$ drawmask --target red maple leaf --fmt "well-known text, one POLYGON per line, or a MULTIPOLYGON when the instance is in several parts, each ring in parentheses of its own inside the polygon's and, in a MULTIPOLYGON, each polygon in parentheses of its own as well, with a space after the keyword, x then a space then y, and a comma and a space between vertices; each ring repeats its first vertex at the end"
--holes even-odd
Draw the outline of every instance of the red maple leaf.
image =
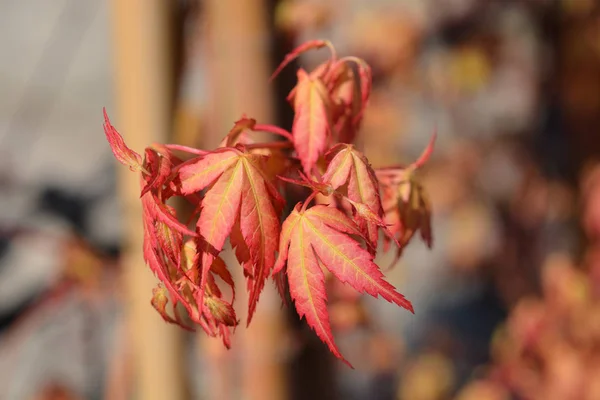
MULTIPOLYGON (((235 224, 239 223, 243 243, 247 249, 252 266, 253 285, 250 296, 248 322, 252 317, 265 281, 270 274, 274 264, 280 228, 279 216, 277 210, 282 206, 274 204, 283 202, 272 182, 268 180, 263 170, 266 156, 248 153, 239 148, 222 148, 199 158, 196 162, 185 165, 180 170, 182 194, 192 194, 207 189, 202 201, 202 207, 197 224, 197 228, 202 238, 201 252, 202 256, 201 265, 210 265, 222 249, 226 239, 230 235, 235 224)), ((200 287, 205 287, 208 269, 203 271, 200 287)), ((238 259, 242 264, 249 260, 238 259)))
MULTIPOLYGON (((420 231, 423 241, 431 248, 433 241, 431 226, 431 206, 426 192, 416 176, 416 171, 427 162, 433 150, 436 135, 434 134, 425 150, 415 162, 407 167, 390 167, 378 169, 375 173, 382 189, 383 195, 383 204, 385 215, 385 221, 389 225, 392 235, 397 238, 399 245, 397 254, 393 262, 394 265, 401 255, 404 248, 416 232, 420 231)), ((390 242, 386 240, 384 251, 388 251, 390 242)))
POLYGON ((364 205, 369 209, 362 213, 362 216, 358 208, 360 218, 358 220, 359 226, 367 239, 369 245, 373 248, 377 248, 378 238, 378 229, 381 225, 378 220, 383 216, 383 211, 379 194, 379 184, 374 171, 365 156, 360 152, 355 149, 353 145, 343 144, 339 144, 330 150, 329 156, 332 158, 328 165, 327 169, 323 176, 323 181, 327 182, 335 189, 347 185, 347 196, 351 201, 364 205), (370 209, 371 214, 367 214, 370 209))
POLYGON ((380 296, 413 312, 412 305, 385 280, 380 269, 373 261, 373 255, 362 248, 350 235, 361 235, 360 231, 353 221, 342 212, 332 207, 317 205, 305 210, 299 203, 283 224, 278 257, 274 272, 281 271, 287 260, 287 273, 291 297, 300 316, 304 316, 311 327, 336 356, 350 365, 343 357, 334 342, 330 326, 323 272, 321 266, 326 267, 337 278, 362 293, 367 293, 375 297, 380 296))

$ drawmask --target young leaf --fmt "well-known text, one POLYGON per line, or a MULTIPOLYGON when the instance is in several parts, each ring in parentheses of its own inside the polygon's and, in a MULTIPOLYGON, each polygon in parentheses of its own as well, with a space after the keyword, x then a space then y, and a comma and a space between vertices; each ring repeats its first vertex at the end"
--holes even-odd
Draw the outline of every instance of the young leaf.
POLYGON ((232 304, 235 299, 235 287, 234 283, 233 278, 222 258, 217 257, 213 263, 211 269, 211 271, 230 287, 232 291, 232 304))
MULTIPOLYGON (((379 194, 379 184, 374 172, 365 156, 351 145, 345 144, 339 144, 332 149, 330 153, 333 157, 331 160, 323 177, 323 181, 330 184, 335 189, 347 184, 348 198, 357 203, 361 203, 365 205, 378 217, 383 217, 383 211, 379 194)), ((378 241, 378 224, 370 218, 358 218, 358 224, 365 235, 371 248, 376 248, 378 241)))
POLYGON ((336 105, 335 130, 337 134, 337 141, 343 143, 353 143, 357 132, 357 128, 354 122, 354 117, 360 112, 361 104, 357 100, 360 96, 358 87, 355 82, 354 73, 349 67, 345 66, 341 79, 336 84, 332 91, 332 100, 336 105))
POLYGON ((104 119, 104 129, 106 137, 110 145, 115 158, 121 163, 129 167, 131 171, 139 171, 143 170, 141 156, 137 153, 126 146, 122 137, 119 133, 112 125, 110 121, 105 108, 103 109, 104 119))
MULTIPOLYGON (((431 207, 425 189, 415 177, 412 171, 397 171, 396 180, 399 180, 403 173, 405 178, 398 183, 389 185, 383 184, 385 215, 385 221, 390 226, 390 230, 397 238, 400 246, 394 263, 398 260, 402 253, 403 248, 408 244, 416 232, 420 231, 422 239, 430 249, 433 241, 431 227, 431 207)), ((389 248, 389 242, 386 241, 385 251, 389 248)), ((384 177, 381 182, 385 182, 384 177)))
POLYGON ((169 151, 164 147, 157 145, 157 149, 149 148, 145 149, 145 154, 144 167, 148 173, 145 177, 147 184, 142 190, 140 197, 142 196, 152 189, 160 190, 163 184, 165 184, 171 174, 172 168, 175 160, 169 151))
POLYGON ((331 107, 327 91, 322 81, 317 78, 310 78, 304 70, 300 69, 298 72, 298 82, 297 91, 294 101, 295 116, 292 131, 294 141, 294 145, 302 164, 304 171, 310 175, 318 159, 325 151, 328 136, 332 125, 331 118, 331 107))
POLYGON ((170 316, 167 311, 166 307, 169 301, 168 296, 167 290, 160 284, 152 290, 153 296, 151 302, 152 305, 166 322, 173 323, 177 324, 177 321, 170 316))
POLYGON ((155 230, 157 240, 160 247, 164 252, 167 258, 175 265, 179 265, 180 261, 181 251, 183 241, 183 237, 182 233, 171 228, 166 224, 159 220, 154 220, 155 230))
MULTIPOLYGON (((267 180, 260 166, 265 164, 265 156, 243 152, 235 148, 225 148, 220 151, 208 154, 195 163, 187 165, 180 170, 181 189, 184 194, 190 194, 207 188, 202 204, 202 210, 197 225, 204 242, 202 249, 202 265, 211 265, 214 259, 222 249, 226 239, 232 232, 234 226, 238 221, 245 246, 249 254, 252 272, 253 285, 250 291, 249 311, 248 322, 251 319, 266 279, 269 276, 275 262, 275 253, 280 230, 279 213, 280 207, 273 204, 282 201, 272 183, 267 180)), ((203 270, 200 288, 204 287, 209 269, 203 270)), ((249 261, 237 258, 242 263, 249 261)))
POLYGON ((192 236, 197 236, 196 232, 189 230, 187 226, 180 222, 165 203, 165 202, 160 199, 158 194, 152 192, 142 195, 142 201, 144 205, 144 211, 147 215, 147 219, 150 221, 159 220, 163 222, 168 226, 173 229, 184 234, 192 236))
MULTIPOLYGON (((372 87, 372 71, 370 66, 362 59, 355 57, 347 57, 339 61, 342 62, 346 62, 350 61, 356 64, 358 72, 358 78, 360 90, 360 105, 358 113, 354 113, 354 119, 355 129, 357 129, 360 123, 367 105, 368 99, 369 99, 372 87)), ((352 102, 357 102, 354 98, 352 102)))
MULTIPOLYGON (((380 183, 383 194, 383 204, 386 223, 390 226, 390 230, 397 239, 400 245, 393 264, 400 258, 403 249, 409 242, 417 231, 420 231, 422 239, 430 249, 433 241, 431 226, 431 206, 425 189, 418 180, 416 176, 416 170, 424 165, 428 160, 433 150, 436 135, 434 134, 425 150, 415 162, 407 167, 394 167, 382 168, 375 171, 377 178, 380 183)), ((388 251, 390 242, 386 237, 384 251, 388 251)))
POLYGON ((205 290, 201 291, 197 283, 199 279, 201 267, 196 243, 200 239, 194 238, 187 241, 184 246, 181 257, 180 273, 177 281, 180 291, 186 299, 186 307, 193 322, 200 325, 209 336, 221 336, 226 347, 230 347, 229 332, 229 327, 235 327, 238 323, 232 303, 235 297, 235 290, 233 280, 222 259, 218 257, 214 260, 207 278, 205 290), (218 275, 232 289, 232 300, 228 302, 222 299, 223 294, 215 279, 218 275))
POLYGON ((327 268, 337 278, 362 293, 367 293, 375 297, 381 297, 413 312, 412 305, 385 280, 380 269, 373 261, 373 255, 361 247, 349 234, 361 234, 353 221, 340 211, 332 207, 317 205, 305 211, 301 208, 299 203, 283 224, 279 255, 274 272, 278 273, 287 260, 287 274, 291 295, 300 316, 304 316, 311 327, 336 356, 350 365, 343 357, 334 342, 330 326, 326 304, 327 298, 321 265, 327 268))

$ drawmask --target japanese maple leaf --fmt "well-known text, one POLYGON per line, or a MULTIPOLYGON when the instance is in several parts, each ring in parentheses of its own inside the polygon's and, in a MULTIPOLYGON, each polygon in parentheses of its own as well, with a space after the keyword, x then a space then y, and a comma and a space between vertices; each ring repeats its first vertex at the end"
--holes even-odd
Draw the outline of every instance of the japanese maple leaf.
POLYGON ((146 177, 147 185, 142 189, 141 196, 142 196, 152 189, 161 190, 162 185, 166 183, 171 174, 171 170, 175 160, 175 162, 181 161, 173 157, 170 151, 159 145, 155 145, 156 149, 150 148, 145 149, 145 157, 144 164, 148 173, 146 177))
POLYGON ((318 159, 325 151, 329 134, 332 126, 331 115, 331 106, 327 90, 323 82, 318 78, 312 78, 301 68, 298 72, 298 81, 297 90, 294 99, 294 104, 295 116, 292 129, 293 143, 304 170, 308 174, 310 174, 318 159))
POLYGON ((107 140, 116 159, 121 163, 129 167, 132 172, 139 171, 143 169, 141 156, 126 145, 123 138, 113 125, 112 125, 105 108, 103 109, 104 121, 104 129, 107 140))
POLYGON ((322 266, 328 269, 338 279, 362 293, 367 293, 375 297, 381 297, 413 312, 412 304, 390 284, 386 281, 380 269, 373 261, 373 255, 362 248, 351 235, 361 236, 361 232, 353 221, 341 211, 329 206, 317 205, 305 210, 299 202, 293 211, 283 223, 278 257, 273 273, 278 273, 287 262, 287 274, 290 293, 300 317, 305 317, 308 324, 328 347, 334 355, 350 365, 342 356, 334 341, 330 325, 327 307, 327 297, 322 266))
POLYGON ((224 344, 228 349, 230 345, 230 327, 235 327, 238 323, 232 302, 235 298, 235 289, 233 279, 221 257, 216 257, 210 269, 205 289, 201 291, 197 284, 200 276, 199 261, 199 255, 197 251, 197 244, 198 238, 190 238, 182 246, 180 256, 180 265, 176 268, 172 268, 170 276, 172 281, 166 283, 167 290, 160 285, 154 292, 152 304, 166 321, 179 324, 186 328, 178 312, 177 303, 183 303, 192 322, 201 326, 209 336, 221 336, 224 344), (216 278, 220 278, 223 282, 231 288, 231 301, 224 300, 222 291, 217 282, 216 278), (175 319, 167 313, 166 307, 168 300, 167 293, 174 302, 172 309, 175 319))
MULTIPOLYGON (((432 152, 436 137, 435 133, 425 150, 414 163, 406 167, 392 167, 382 168, 375 171, 377 177, 380 183, 383 194, 383 204, 385 215, 385 221, 389 225, 389 229, 396 238, 400 245, 393 264, 398 260, 402 253, 403 249, 417 232, 420 232, 422 238, 430 249, 433 241, 431 226, 431 207, 427 193, 425 189, 416 177, 416 171, 427 162, 432 152)), ((390 242, 386 239, 384 251, 388 251, 390 242)))
MULTIPOLYGON (((425 189, 414 175, 412 170, 392 169, 386 170, 378 170, 377 173, 381 175, 381 179, 384 193, 385 221, 390 226, 390 230, 398 239, 400 246, 397 258, 401 255, 403 246, 404 248, 415 234, 420 231, 422 238, 430 249, 433 241, 431 227, 431 206, 425 189), (385 183, 393 172, 393 178, 400 182, 389 184, 385 183)), ((389 242, 386 242, 385 251, 389 248, 389 242)))
POLYGON ((164 307, 166 304, 166 299, 164 296, 165 289, 171 295, 171 299, 175 305, 179 302, 184 305, 192 320, 197 320, 196 314, 193 308, 178 289, 172 277, 176 272, 176 265, 173 261, 174 257, 178 262, 180 253, 175 256, 173 254, 174 247, 182 244, 182 233, 173 230, 167 225, 160 221, 152 218, 155 207, 151 194, 147 193, 142 198, 142 203, 144 215, 143 224, 144 229, 143 250, 143 257, 146 263, 159 280, 163 283, 164 288, 159 291, 155 291, 152 304, 167 322, 175 323, 187 329, 191 329, 184 324, 179 318, 173 319, 168 316, 164 307))
POLYGON ((363 60, 353 57, 349 57, 338 61, 333 65, 330 77, 327 82, 332 101, 335 105, 334 123, 337 136, 337 141, 343 143, 349 143, 353 142, 359 129, 363 114, 367 104, 371 89, 371 69, 363 60), (350 61, 357 65, 356 71, 351 68, 350 61))
POLYGON ((342 64, 340 77, 336 80, 335 85, 331 91, 331 97, 333 102, 336 106, 334 116, 335 130, 337 134, 337 141, 343 143, 351 143, 354 139, 357 131, 353 122, 354 118, 359 112, 360 103, 355 100, 359 97, 359 92, 358 87, 355 83, 354 71, 345 64, 342 64))
MULTIPOLYGON (((328 155, 331 159, 328 165, 327 169, 322 178, 323 182, 327 183, 335 189, 347 185, 348 198, 354 202, 366 205, 375 216, 380 218, 384 216, 379 193, 379 184, 374 172, 365 156, 360 152, 351 144, 339 144, 333 148, 328 155)), ((370 218, 358 218, 357 221, 371 248, 376 248, 378 241, 378 232, 379 224, 370 218)))
MULTIPOLYGON (((186 165, 180 169, 181 191, 185 194, 192 194, 206 189, 202 202, 202 209, 197 224, 197 228, 204 242, 198 250, 202 253, 201 266, 210 266, 215 258, 222 249, 226 239, 230 235, 235 224, 239 223, 242 238, 247 249, 252 267, 253 286, 250 291, 248 323, 251 319, 266 279, 270 274, 274 264, 280 230, 279 214, 282 206, 283 201, 275 188, 260 168, 265 165, 267 156, 245 152, 240 148, 221 148, 200 158, 195 162, 186 165)), ((205 286, 209 268, 203 268, 200 288, 205 286)), ((241 264, 248 261, 238 258, 241 264)))

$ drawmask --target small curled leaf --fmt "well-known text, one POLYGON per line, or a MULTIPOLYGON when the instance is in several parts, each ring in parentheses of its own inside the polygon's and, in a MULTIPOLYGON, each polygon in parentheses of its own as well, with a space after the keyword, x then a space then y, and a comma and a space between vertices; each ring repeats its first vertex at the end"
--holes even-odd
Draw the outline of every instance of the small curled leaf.
POLYGON ((130 170, 134 172, 141 171, 144 169, 142 165, 142 160, 140 155, 126 146, 123 138, 117 130, 112 125, 110 121, 105 108, 103 109, 104 119, 104 128, 105 134, 114 155, 117 160, 124 165, 129 167, 130 170))

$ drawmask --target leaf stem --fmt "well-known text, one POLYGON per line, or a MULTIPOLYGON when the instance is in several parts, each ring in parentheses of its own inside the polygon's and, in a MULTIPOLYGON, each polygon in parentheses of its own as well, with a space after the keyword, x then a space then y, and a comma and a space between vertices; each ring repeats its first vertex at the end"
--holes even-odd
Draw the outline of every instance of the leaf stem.
POLYGON ((308 205, 315 197, 317 193, 318 192, 314 191, 308 197, 303 204, 301 209, 301 213, 305 212, 308 205))
POLYGON ((253 129, 255 131, 262 131, 278 135, 283 137, 290 141, 293 141, 293 137, 291 133, 284 129, 279 127, 267 124, 256 124, 253 129))
POLYGON ((165 144, 167 145, 163 145, 170 150, 176 150, 186 152, 191 154, 200 155, 205 155, 209 152, 204 150, 198 149, 192 147, 176 144, 165 144))

